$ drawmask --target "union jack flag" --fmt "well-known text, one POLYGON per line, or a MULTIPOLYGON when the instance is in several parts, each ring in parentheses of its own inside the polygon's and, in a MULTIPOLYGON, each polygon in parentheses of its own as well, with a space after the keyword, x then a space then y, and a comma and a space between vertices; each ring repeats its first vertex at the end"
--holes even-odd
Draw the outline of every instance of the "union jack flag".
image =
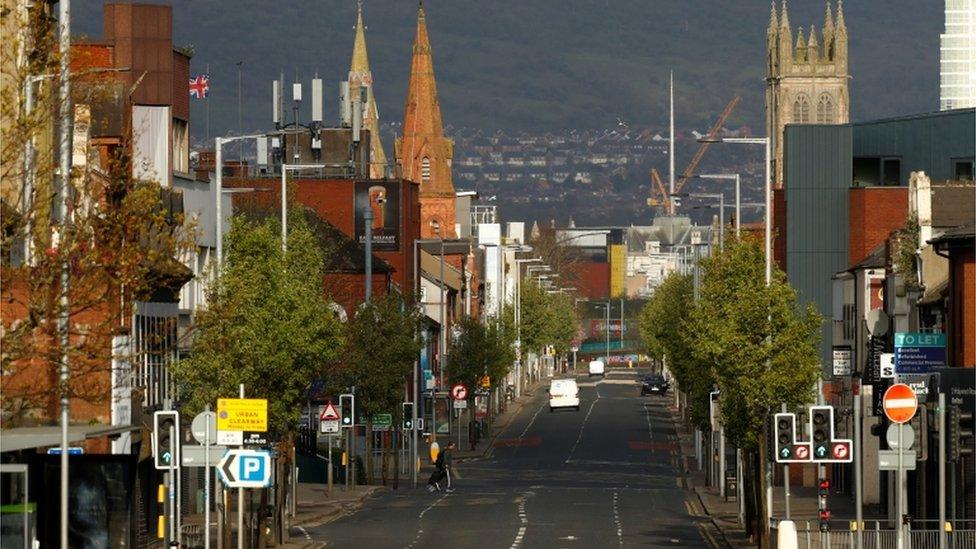
POLYGON ((199 99, 206 98, 209 94, 209 75, 203 74, 189 79, 189 93, 191 97, 199 99))

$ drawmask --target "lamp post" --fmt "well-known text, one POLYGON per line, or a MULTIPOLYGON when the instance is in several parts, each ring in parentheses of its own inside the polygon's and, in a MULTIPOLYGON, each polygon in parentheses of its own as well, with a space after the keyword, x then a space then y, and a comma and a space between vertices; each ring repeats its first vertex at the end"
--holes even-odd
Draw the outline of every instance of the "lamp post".
POLYGON ((522 357, 521 324, 521 289, 522 283, 521 268, 521 264, 538 263, 542 262, 541 258, 515 259, 516 267, 516 305, 515 309, 516 339, 516 355, 517 359, 516 366, 516 384, 515 391, 516 397, 520 396, 520 392, 522 383, 522 366, 523 362, 522 357))
POLYGON ((323 169, 327 167, 325 164, 281 164, 281 220, 282 252, 287 251, 287 172, 292 171, 297 171, 309 169, 323 169))
POLYGON ((706 198, 717 198, 719 201, 719 229, 720 227, 719 242, 720 250, 724 250, 724 194, 718 193, 675 193, 670 196, 675 197, 706 198))
POLYGON ((605 328, 606 336, 605 359, 605 367, 609 367, 610 334, 610 317, 612 301, 608 300, 608 301, 594 305, 598 308, 606 307, 606 313, 605 328))
POLYGON ((219 137, 215 138, 215 236, 216 264, 218 268, 222 266, 223 254, 223 244, 222 240, 223 226, 222 198, 223 194, 222 169, 222 146, 225 144, 247 139, 256 139, 266 137, 262 134, 254 134, 252 135, 225 137, 219 137))
POLYGON ((740 238, 741 234, 740 187, 740 174, 737 173, 733 174, 701 174, 693 176, 692 177, 703 179, 723 180, 734 181, 735 185, 735 229, 736 239, 740 238))
MULTIPOLYGON (((419 438, 418 425, 419 401, 420 367, 419 358, 414 362, 413 377, 413 397, 412 424, 414 427, 411 433, 412 486, 416 488, 418 481, 418 473, 417 468, 419 456, 418 452, 419 438)), ((443 241, 436 239, 415 239, 414 244, 414 276, 415 294, 419 300, 421 286, 420 269, 420 255, 421 245, 428 244, 436 244, 443 241)), ((432 436, 436 436, 433 424, 432 426, 432 436)), ((422 302, 419 305, 424 306, 422 302)))
MULTIPOLYGON (((765 222, 764 241, 765 263, 765 285, 770 287, 772 278, 772 235, 771 228, 772 214, 771 209, 772 191, 771 168, 771 144, 769 136, 760 138, 723 138, 715 140, 705 140, 711 142, 752 145, 763 145, 765 154, 765 222)), ((772 465, 767 461, 765 474, 766 480, 766 516, 767 536, 770 528, 772 508, 772 465)), ((771 314, 767 317, 771 324, 771 314)))
POLYGON ((441 226, 437 220, 432 220, 430 224, 432 231, 440 237, 435 240, 439 243, 440 249, 440 262, 439 291, 440 295, 439 302, 439 318, 441 326, 440 329, 438 362, 439 370, 439 385, 443 390, 444 382, 445 356, 446 354, 446 333, 447 329, 445 299, 444 270, 444 241, 441 232, 441 226))

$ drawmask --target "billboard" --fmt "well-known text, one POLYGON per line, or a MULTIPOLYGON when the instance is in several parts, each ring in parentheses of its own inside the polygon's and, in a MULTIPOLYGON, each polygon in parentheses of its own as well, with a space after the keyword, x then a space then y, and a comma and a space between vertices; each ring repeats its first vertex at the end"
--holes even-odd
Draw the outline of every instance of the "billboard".
POLYGON ((365 245, 365 224, 364 213, 368 208, 372 213, 372 251, 398 251, 400 247, 400 214, 399 183, 395 181, 357 181, 355 185, 354 200, 354 229, 356 241, 361 245, 365 245))

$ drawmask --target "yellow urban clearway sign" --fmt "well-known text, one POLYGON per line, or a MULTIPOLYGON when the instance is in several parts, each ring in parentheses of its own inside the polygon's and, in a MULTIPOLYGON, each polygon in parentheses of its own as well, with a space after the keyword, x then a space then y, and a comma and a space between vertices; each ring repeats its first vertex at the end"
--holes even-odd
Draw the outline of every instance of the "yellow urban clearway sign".
POLYGON ((218 399, 217 408, 216 429, 222 431, 236 431, 267 432, 267 399, 227 399, 218 399))

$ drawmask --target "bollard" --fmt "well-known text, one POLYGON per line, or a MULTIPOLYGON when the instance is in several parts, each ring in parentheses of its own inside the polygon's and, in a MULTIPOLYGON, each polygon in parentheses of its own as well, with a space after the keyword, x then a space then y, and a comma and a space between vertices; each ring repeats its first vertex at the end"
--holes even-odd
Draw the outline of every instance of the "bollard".
POLYGON ((794 522, 790 520, 780 520, 777 525, 777 549, 798 549, 798 540, 796 528, 794 522))

